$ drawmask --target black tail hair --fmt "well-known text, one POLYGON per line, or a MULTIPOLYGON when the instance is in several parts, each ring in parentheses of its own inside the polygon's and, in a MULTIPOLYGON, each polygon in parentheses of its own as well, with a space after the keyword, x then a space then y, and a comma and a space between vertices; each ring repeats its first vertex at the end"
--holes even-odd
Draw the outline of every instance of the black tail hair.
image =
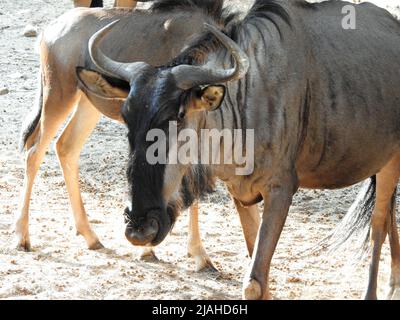
POLYGON ((390 214, 389 229, 389 231, 391 227, 393 223, 394 224, 398 223, 396 219, 397 219, 396 214, 396 207, 397 189, 398 191, 397 185, 396 187, 393 194, 391 199, 390 214))
POLYGON ((90 6, 91 8, 98 7, 103 7, 103 0, 92 0, 90 6))
POLYGON ((42 111, 43 97, 43 85, 41 73, 39 75, 39 89, 35 108, 29 113, 22 126, 19 146, 20 152, 24 151, 27 141, 32 134, 36 128, 40 120, 42 111))
MULTIPOLYGON (((343 245, 351 238, 356 235, 362 240, 359 244, 359 250, 360 254, 359 258, 362 258, 369 250, 369 244, 370 230, 373 210, 375 202, 376 190, 376 177, 375 175, 365 182, 355 201, 350 208, 344 217, 330 234, 316 245, 312 250, 313 253, 322 250, 330 252, 338 249, 343 245)), ((396 191, 392 198, 391 215, 394 215, 394 203, 396 195, 396 191)))

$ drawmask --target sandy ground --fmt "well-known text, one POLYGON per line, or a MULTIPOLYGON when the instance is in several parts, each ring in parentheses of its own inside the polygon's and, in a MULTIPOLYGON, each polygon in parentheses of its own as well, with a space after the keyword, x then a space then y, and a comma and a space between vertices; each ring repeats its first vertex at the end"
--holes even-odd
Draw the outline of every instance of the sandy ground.
MULTIPOLYGON (((93 227, 108 250, 88 251, 83 238, 76 236, 65 187, 52 145, 46 157, 36 181, 31 204, 30 232, 34 251, 29 253, 17 252, 13 246, 13 215, 16 210, 23 177, 23 167, 18 151, 18 135, 23 118, 32 106, 36 92, 36 80, 39 63, 34 49, 35 39, 21 36, 26 24, 33 24, 40 30, 50 21, 71 7, 70 0, 0 0, 0 87, 7 87, 10 92, 0 97, 0 299, 237 299, 241 297, 241 281, 249 261, 242 235, 238 217, 223 186, 218 186, 218 191, 201 204, 201 229, 206 248, 220 273, 194 273, 194 263, 186 254, 187 228, 187 212, 183 213, 170 236, 156 249, 160 262, 152 263, 139 261, 140 250, 130 245, 124 238, 124 226, 122 213, 126 197, 125 171, 127 148, 124 128, 105 119, 101 120, 82 152, 81 161, 81 182, 84 200, 93 227)), ((355 197, 359 186, 335 191, 322 191, 302 190, 296 195, 273 260, 271 274, 271 291, 276 299, 360 299, 366 284, 367 263, 353 264, 354 250, 347 250, 333 254, 322 253, 303 257, 301 253, 329 233, 346 211, 355 197)), ((381 264, 379 295, 383 298, 387 288, 390 262, 386 242, 381 264)), ((392 12, 399 14, 399 0, 387 2, 392 12)))

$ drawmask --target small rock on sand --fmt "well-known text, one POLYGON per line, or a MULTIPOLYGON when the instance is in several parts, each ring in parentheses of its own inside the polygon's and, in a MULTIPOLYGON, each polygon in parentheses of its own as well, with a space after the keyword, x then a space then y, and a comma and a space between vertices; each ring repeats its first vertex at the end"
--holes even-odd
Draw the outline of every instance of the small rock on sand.
POLYGON ((35 26, 31 25, 26 25, 23 31, 23 36, 28 37, 36 37, 37 35, 37 30, 35 26))
POLYGON ((1 87, 0 90, 0 95, 5 95, 9 93, 9 89, 5 87, 1 87))
POLYGON ((18 79, 22 79, 26 80, 27 78, 27 76, 19 72, 15 72, 11 74, 10 73, 9 78, 14 80, 18 79))

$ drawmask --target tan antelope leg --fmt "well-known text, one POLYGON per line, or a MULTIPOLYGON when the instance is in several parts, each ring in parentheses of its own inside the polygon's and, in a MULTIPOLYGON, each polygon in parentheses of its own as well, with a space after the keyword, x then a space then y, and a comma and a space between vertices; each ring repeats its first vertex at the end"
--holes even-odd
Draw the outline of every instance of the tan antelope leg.
POLYGON ((234 198, 234 202, 239 215, 248 251, 250 257, 252 257, 255 242, 260 223, 260 216, 258 210, 257 205, 253 205, 249 207, 243 207, 240 202, 235 199, 234 198))
MULTIPOLYGON (((397 155, 388 162, 388 163, 377 175, 376 196, 375 205, 372 216, 371 227, 372 258, 369 271, 369 281, 365 299, 377 299, 377 280, 380 256, 382 245, 385 240, 391 218, 390 216, 391 202, 392 196, 397 184, 400 173, 400 155, 397 155)), ((392 268, 392 273, 393 279, 399 281, 399 277, 398 270, 396 273, 396 268, 398 269, 399 265, 398 238, 396 244, 391 242, 392 254, 392 266, 394 265, 394 269, 392 268), (393 260, 393 255, 395 256, 393 260)), ((392 233, 392 240, 395 240, 392 233)))
POLYGON ((43 99, 41 118, 35 130, 29 138, 26 145, 25 164, 25 170, 22 197, 16 219, 15 231, 17 239, 17 250, 30 251, 31 247, 29 232, 29 207, 33 184, 37 173, 46 151, 52 139, 53 139, 61 125, 65 120, 76 102, 77 96, 67 100, 67 95, 64 96, 64 101, 61 99, 60 90, 50 88, 44 92, 43 99))
POLYGON ((74 7, 90 7, 91 3, 92 0, 76 0, 72 1, 74 2, 74 7))
POLYGON ((189 210, 189 228, 188 251, 188 255, 194 259, 196 266, 196 270, 197 272, 205 270, 208 271, 217 271, 206 252, 202 243, 200 236, 198 216, 198 203, 196 202, 192 204, 189 210))
POLYGON ((80 192, 79 179, 79 167, 78 163, 81 150, 86 140, 93 130, 97 123, 100 117, 100 113, 92 105, 86 97, 82 95, 77 107, 71 119, 58 140, 56 146, 56 151, 63 174, 70 200, 76 227, 77 233, 81 235, 85 238, 89 249, 99 249, 103 247, 97 236, 90 227, 89 223, 80 192))
POLYGON ((126 7, 135 8, 137 4, 137 1, 129 0, 115 0, 114 3, 114 7, 126 7))

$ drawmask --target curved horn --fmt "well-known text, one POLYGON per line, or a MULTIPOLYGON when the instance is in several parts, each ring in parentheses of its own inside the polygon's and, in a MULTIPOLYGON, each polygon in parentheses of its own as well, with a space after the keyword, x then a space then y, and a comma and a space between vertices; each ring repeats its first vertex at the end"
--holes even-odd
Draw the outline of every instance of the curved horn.
POLYGON ((116 20, 101 29, 91 36, 88 43, 89 50, 89 54, 93 62, 100 71, 105 74, 109 76, 114 77, 130 82, 137 69, 140 69, 148 65, 146 63, 142 62, 124 63, 115 61, 105 55, 99 48, 100 42, 109 34, 112 29, 120 20, 116 20))
POLYGON ((215 27, 204 22, 205 29, 211 32, 228 50, 234 59, 235 63, 235 67, 230 69, 218 69, 202 66, 180 65, 172 69, 172 72, 180 88, 186 90, 200 85, 222 83, 237 80, 243 77, 247 73, 249 66, 248 58, 245 52, 240 48, 238 44, 215 27))

